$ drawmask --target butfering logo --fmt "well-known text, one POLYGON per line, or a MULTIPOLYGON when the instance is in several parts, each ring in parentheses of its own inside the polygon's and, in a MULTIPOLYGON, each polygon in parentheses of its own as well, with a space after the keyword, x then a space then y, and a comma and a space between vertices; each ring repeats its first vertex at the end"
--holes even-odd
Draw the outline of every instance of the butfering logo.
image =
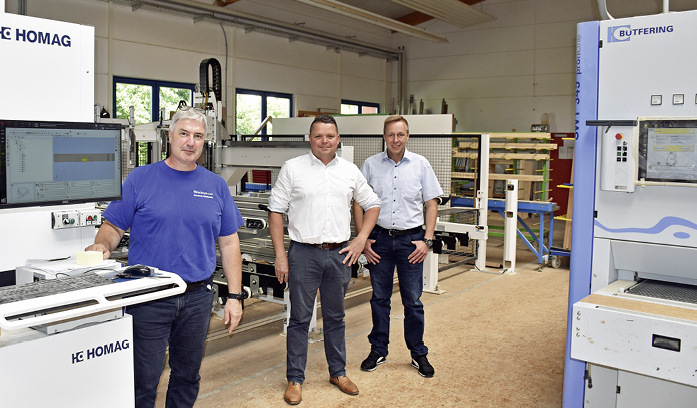
POLYGON ((4 40, 39 44, 69 48, 71 45, 71 38, 69 35, 30 30, 20 28, 4 27, 0 27, 0 40, 4 40))
POLYGON ((619 26, 614 26, 608 27, 608 42, 625 42, 630 41, 633 36, 640 36, 653 35, 667 33, 672 33, 674 29, 672 25, 640 28, 633 28, 629 25, 623 25, 619 26))

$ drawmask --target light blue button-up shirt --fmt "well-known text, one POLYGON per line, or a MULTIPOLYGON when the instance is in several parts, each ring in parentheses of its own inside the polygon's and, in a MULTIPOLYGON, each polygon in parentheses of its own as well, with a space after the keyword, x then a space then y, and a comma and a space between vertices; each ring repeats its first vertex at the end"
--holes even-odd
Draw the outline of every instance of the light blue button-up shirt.
POLYGON ((369 157, 364 163, 361 170, 369 184, 382 200, 381 208, 377 224, 386 229, 395 229, 404 230, 422 226, 424 222, 424 203, 443 194, 442 189, 428 160, 422 156, 405 150, 403 158, 398 164, 389 158, 386 151, 369 157))

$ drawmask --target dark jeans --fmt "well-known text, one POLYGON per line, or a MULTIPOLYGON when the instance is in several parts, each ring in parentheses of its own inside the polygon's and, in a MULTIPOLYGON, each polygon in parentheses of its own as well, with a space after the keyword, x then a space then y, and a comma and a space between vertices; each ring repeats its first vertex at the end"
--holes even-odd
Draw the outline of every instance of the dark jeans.
POLYGON ((332 250, 324 250, 292 241, 288 250, 289 266, 290 317, 287 332, 287 380, 302 384, 306 378, 304 373, 307 360, 309 323, 312 317, 315 298, 319 289, 321 300, 321 308, 323 321, 325 354, 328 365, 330 377, 344 376, 346 361, 344 309, 344 299, 350 278, 350 267, 341 263, 346 254, 339 254, 340 248, 332 250))
POLYGON ((136 408, 151 407, 155 405, 158 384, 163 370, 166 351, 169 343, 169 365, 171 370, 166 398, 166 407, 192 407, 198 395, 200 378, 199 371, 204 352, 204 347, 209 327, 212 308, 213 291, 208 284, 183 294, 127 307, 125 312, 133 316, 134 328, 134 338, 133 343, 136 408))
POLYGON ((388 350, 390 327, 391 295, 392 297, 394 271, 396 266, 401 297, 404 308, 404 330, 405 342, 413 357, 429 354, 428 349, 423 343, 424 325, 424 309, 420 298, 423 288, 423 263, 413 264, 409 263, 408 257, 416 248, 412 241, 423 240, 424 231, 415 234, 393 237, 385 233, 379 233, 375 230, 370 234, 370 239, 376 239, 371 248, 380 256, 379 263, 375 265, 369 264, 369 269, 373 294, 370 302, 372 314, 373 327, 368 337, 372 350, 382 356, 388 356, 388 350))

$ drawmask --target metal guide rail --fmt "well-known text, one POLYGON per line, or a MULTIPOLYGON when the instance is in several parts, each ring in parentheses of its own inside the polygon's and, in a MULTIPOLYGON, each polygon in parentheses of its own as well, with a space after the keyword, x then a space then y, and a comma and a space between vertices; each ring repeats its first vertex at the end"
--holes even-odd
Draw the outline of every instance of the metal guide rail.
MULTIPOLYGON (((102 270, 93 272, 102 277, 113 280, 114 284, 105 284, 48 295, 0 304, 0 329, 13 330, 50 324, 66 320, 78 318, 152 300, 183 293, 186 289, 186 284, 177 274, 158 270, 152 267, 153 272, 152 276, 132 279, 120 279, 116 276, 126 268, 121 268, 113 270, 102 270)), ((66 278, 48 279, 45 283, 50 285, 53 280, 59 286, 61 280, 66 278)))

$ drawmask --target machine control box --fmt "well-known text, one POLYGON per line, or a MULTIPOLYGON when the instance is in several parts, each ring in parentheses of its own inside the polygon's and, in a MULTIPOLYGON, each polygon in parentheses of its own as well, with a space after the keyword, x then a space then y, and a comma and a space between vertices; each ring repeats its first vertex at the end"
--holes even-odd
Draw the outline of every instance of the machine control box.
POLYGON ((101 225, 101 211, 96 209, 91 210, 80 210, 80 219, 79 226, 97 226, 101 225))
POLYGON ((52 218, 51 225, 54 230, 58 229, 75 228, 79 226, 80 222, 80 213, 76 210, 71 211, 57 211, 52 213, 52 218))
POLYGON ((61 229, 82 227, 91 226, 97 226, 101 225, 101 211, 97 209, 91 209, 87 210, 56 211, 52 213, 51 228, 55 230, 61 229))
POLYGON ((631 127, 614 126, 608 129, 601 129, 601 156, 602 160, 601 169, 601 189, 607 191, 633 192, 636 178, 634 144, 634 129, 631 127))

